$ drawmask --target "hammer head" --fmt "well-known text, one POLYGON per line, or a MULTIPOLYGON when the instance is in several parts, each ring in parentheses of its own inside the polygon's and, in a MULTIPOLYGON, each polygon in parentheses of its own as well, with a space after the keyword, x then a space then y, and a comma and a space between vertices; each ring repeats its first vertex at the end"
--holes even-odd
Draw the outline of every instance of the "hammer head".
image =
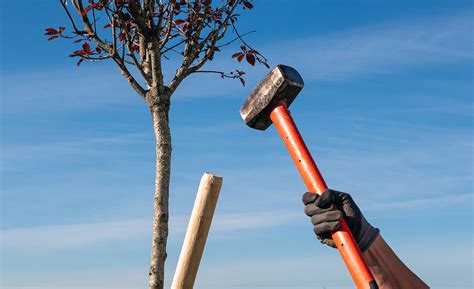
POLYGON ((241 116, 247 125, 258 130, 266 130, 271 124, 270 114, 277 104, 284 102, 288 108, 304 85, 303 79, 297 71, 291 67, 283 65, 277 65, 257 86, 243 105, 240 110, 241 116))

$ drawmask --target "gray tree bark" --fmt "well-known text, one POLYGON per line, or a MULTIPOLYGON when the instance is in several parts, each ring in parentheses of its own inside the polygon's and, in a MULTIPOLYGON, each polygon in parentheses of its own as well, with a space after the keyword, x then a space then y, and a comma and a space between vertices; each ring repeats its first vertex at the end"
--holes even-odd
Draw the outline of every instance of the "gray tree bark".
POLYGON ((163 289, 164 285, 164 273, 165 261, 167 256, 166 249, 168 233, 168 226, 169 212, 168 208, 169 198, 169 188, 172 148, 169 121, 170 97, 167 95, 160 95, 152 88, 147 96, 147 100, 151 113, 156 142, 156 167, 153 220, 153 227, 152 248, 149 275, 149 289, 163 289))

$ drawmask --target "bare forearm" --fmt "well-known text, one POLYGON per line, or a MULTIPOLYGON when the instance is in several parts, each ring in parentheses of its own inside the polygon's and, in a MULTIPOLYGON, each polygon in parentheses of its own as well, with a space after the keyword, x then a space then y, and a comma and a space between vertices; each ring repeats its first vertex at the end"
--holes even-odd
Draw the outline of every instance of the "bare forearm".
POLYGON ((407 288, 414 289, 425 289, 429 287, 401 261, 380 235, 379 235, 366 251, 364 253, 364 257, 378 284, 380 289, 403 289, 407 288))

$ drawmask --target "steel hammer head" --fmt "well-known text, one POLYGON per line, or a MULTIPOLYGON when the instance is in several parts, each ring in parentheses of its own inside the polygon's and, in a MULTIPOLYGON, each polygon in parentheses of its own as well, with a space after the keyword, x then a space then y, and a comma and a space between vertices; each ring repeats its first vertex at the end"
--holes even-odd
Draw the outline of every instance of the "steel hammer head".
POLYGON ((240 111, 241 116, 247 125, 258 130, 265 130, 271 125, 270 114, 276 105, 283 101, 287 107, 291 104, 303 87, 304 83, 302 78, 298 72, 293 68, 285 65, 277 65, 256 87, 241 108, 240 111))

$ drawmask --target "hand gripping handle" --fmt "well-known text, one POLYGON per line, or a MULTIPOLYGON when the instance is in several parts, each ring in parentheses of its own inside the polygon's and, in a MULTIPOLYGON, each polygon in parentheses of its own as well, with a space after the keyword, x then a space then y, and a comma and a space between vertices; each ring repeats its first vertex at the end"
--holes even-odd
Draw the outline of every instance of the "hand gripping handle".
MULTIPOLYGON (((273 109, 270 115, 271 120, 277 129, 280 135, 295 163, 299 172, 303 179, 309 191, 320 194, 326 190, 327 186, 304 142, 285 104, 281 103, 273 109)), ((336 231, 332 233, 332 237, 352 277, 358 289, 374 289, 378 287, 372 274, 367 266, 360 250, 350 231, 348 226, 344 219, 341 222, 341 227, 336 231)))

